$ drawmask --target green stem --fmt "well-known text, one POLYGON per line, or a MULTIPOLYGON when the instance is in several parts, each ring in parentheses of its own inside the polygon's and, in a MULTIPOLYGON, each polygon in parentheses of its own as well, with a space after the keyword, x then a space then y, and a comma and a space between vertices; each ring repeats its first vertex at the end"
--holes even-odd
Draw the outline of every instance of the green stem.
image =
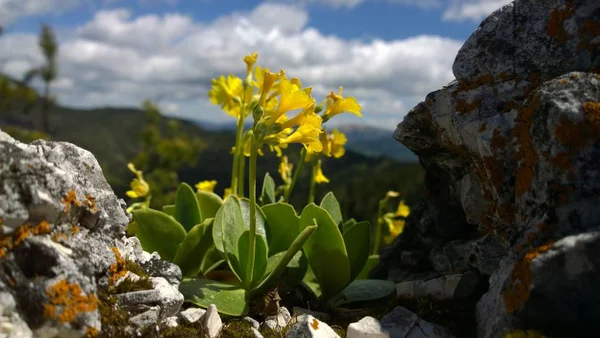
POLYGON ((252 282, 255 259, 256 233, 256 206, 257 208, 256 199, 256 169, 257 159, 258 141, 253 133, 252 135, 251 142, 251 147, 249 169, 249 188, 250 210, 249 240, 248 261, 246 275, 248 279, 248 283, 252 282))
POLYGON ((306 153, 306 148, 303 147, 301 151, 300 158, 293 175, 292 180, 290 184, 286 189, 284 193, 284 198, 283 202, 287 203, 289 200, 290 195, 296 184, 300 175, 301 171, 303 167, 307 152, 306 153))
MULTIPOLYGON (((231 185, 231 190, 234 195, 238 192, 239 156, 240 152, 243 157, 243 145, 242 143, 243 139, 244 123, 244 119, 242 115, 238 117, 236 133, 235 150, 233 157, 233 163, 231 185)), ((241 107, 241 111, 243 111, 243 107, 241 107)))
POLYGON ((387 203, 389 198, 386 196, 384 199, 380 200, 379 204, 377 220, 376 233, 375 232, 374 243, 372 253, 374 255, 378 254, 381 239, 381 235, 383 223, 383 213, 385 206, 387 203))
POLYGON ((240 197, 244 197, 245 171, 246 158, 243 152, 242 151, 239 155, 239 162, 238 164, 239 168, 238 173, 239 171, 238 180, 238 196, 240 197))
POLYGON ((314 202, 315 198, 316 183, 315 180, 317 173, 317 169, 316 160, 312 160, 314 161, 311 161, 312 169, 310 185, 309 197, 308 202, 309 204, 314 202))

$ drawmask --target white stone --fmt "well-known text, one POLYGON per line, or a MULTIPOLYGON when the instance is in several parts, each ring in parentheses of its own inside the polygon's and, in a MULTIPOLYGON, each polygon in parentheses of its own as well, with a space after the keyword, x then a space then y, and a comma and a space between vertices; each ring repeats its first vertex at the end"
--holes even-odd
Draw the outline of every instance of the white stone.
POLYGON ((219 333, 222 327, 222 321, 218 313, 217 308, 213 303, 207 308, 206 312, 202 318, 202 324, 206 333, 207 333, 210 338, 215 338, 219 333))
POLYGON ((390 338, 389 333, 385 331, 382 327, 381 323, 376 319, 372 317, 368 316, 363 318, 358 322, 352 323, 348 326, 346 338, 390 338))

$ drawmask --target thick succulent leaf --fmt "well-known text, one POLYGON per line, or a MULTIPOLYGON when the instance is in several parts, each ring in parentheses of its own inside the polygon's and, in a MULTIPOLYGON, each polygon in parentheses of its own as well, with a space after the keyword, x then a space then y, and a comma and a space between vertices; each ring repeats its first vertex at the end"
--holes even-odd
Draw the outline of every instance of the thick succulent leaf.
POLYGON ((285 203, 273 203, 262 207, 268 228, 269 257, 277 253, 287 251, 292 243, 302 231, 299 223, 300 219, 297 215, 292 205, 285 203))
POLYGON ((360 279, 368 279, 370 271, 374 268, 379 264, 379 255, 370 255, 367 260, 363 268, 359 274, 356 278, 357 280, 360 279))
POLYGON ((139 239, 143 249, 148 252, 158 252, 161 258, 172 262, 180 244, 186 236, 186 232, 182 225, 177 222, 174 218, 160 211, 148 208, 135 210, 132 212, 136 225, 136 237, 139 239))
POLYGON ((375 280, 367 279, 365 280, 356 280, 349 284, 340 294, 336 299, 332 299, 332 303, 337 306, 358 302, 373 301, 383 299, 396 294, 396 285, 393 281, 383 280, 375 280))
POLYGON ((165 205, 162 207, 162 211, 166 214, 170 216, 176 217, 175 216, 175 205, 165 205))
POLYGON ((302 280, 303 285, 314 294, 316 298, 320 298, 322 297, 322 293, 320 285, 314 273, 309 265, 305 275, 304 276, 302 280))
MULTIPOLYGON (((286 268, 295 257, 299 254, 302 249, 303 245, 304 245, 318 226, 307 226, 294 241, 286 252, 277 263, 271 272, 264 280, 261 284, 257 286, 257 289, 263 291, 263 287, 269 283, 269 280, 275 280, 279 278, 286 268)), ((300 256, 297 257, 300 259, 300 256)))
POLYGON ((313 272, 319 282, 324 300, 340 292, 350 281, 351 271, 343 238, 337 225, 326 210, 314 204, 309 204, 303 211, 300 218, 300 225, 303 229, 314 224, 318 226, 306 243, 303 248, 313 272))
POLYGON ((337 226, 341 225, 343 221, 342 215, 339 203, 332 192, 330 192, 325 195, 320 204, 320 207, 326 210, 334 221, 337 226))
POLYGON ((362 270, 368 258, 370 252, 371 238, 371 234, 370 223, 367 221, 363 221, 349 227, 343 235, 351 270, 350 281, 354 280, 362 270))
POLYGON ((204 222, 206 219, 215 217, 218 211, 224 203, 220 196, 212 192, 204 191, 200 190, 196 192, 196 196, 200 208, 202 221, 204 222))
POLYGON ((202 260, 200 271, 203 276, 215 269, 220 265, 225 262, 225 260, 221 252, 217 250, 213 244, 208 250, 204 256, 202 260))
POLYGON ((358 223, 354 218, 352 218, 342 223, 340 227, 341 229, 342 234, 346 232, 347 229, 354 225, 358 223))
POLYGON ((248 313, 248 309, 247 294, 245 290, 239 287, 207 279, 184 279, 179 286, 179 291, 183 294, 185 301, 207 309, 210 304, 215 304, 219 313, 231 316, 242 316, 248 313))
POLYGON ((209 249, 214 248, 212 236, 213 219, 211 218, 206 221, 193 227, 188 233, 179 247, 174 259, 174 263, 178 265, 181 269, 183 277, 195 277, 200 273, 203 260, 209 249))
POLYGON ((182 182, 177 191, 174 217, 184 228, 188 232, 197 224, 201 224, 202 220, 199 205, 193 190, 188 184, 182 182))
POLYGON ((273 179, 269 174, 270 173, 266 173, 263 182, 261 195, 260 199, 261 205, 264 205, 275 202, 275 183, 273 179))
POLYGON ((241 276, 242 285, 245 285, 248 290, 252 288, 253 285, 257 285, 261 280, 266 270, 268 258, 267 253, 268 249, 267 244, 264 238, 260 236, 255 237, 256 242, 255 249, 255 258, 252 277, 247 276, 246 272, 249 264, 253 263, 248 260, 249 247, 250 243, 249 239, 250 231, 245 231, 239 239, 238 248, 237 259, 240 263, 241 272, 239 272, 240 278, 241 276))
MULTIPOLYGON (((213 238, 217 249, 223 253, 228 252, 238 254, 238 244, 239 238, 245 230, 249 230, 250 220, 250 204, 248 199, 240 199, 232 194, 225 202, 216 215, 213 230, 213 238)), ((266 235, 264 217, 261 209, 257 206, 256 221, 256 235, 263 237, 266 241, 266 235)))

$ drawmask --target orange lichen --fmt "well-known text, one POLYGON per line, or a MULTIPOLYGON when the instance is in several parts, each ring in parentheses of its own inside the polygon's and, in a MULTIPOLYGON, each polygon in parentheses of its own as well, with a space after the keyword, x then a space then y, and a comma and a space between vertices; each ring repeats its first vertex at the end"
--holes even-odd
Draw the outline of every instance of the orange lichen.
POLYGON ((503 294, 506 310, 510 313, 514 312, 523 306, 529 297, 530 291, 529 289, 532 282, 532 276, 530 268, 531 262, 542 253, 548 251, 554 242, 553 241, 536 248, 529 250, 519 262, 515 266, 511 274, 510 284, 504 289, 503 294))
POLYGON ((125 267, 126 266, 126 262, 122 257, 119 251, 115 246, 111 248, 115 256, 116 262, 109 267, 109 281, 114 284, 122 277, 126 276, 127 271, 125 267))
POLYGON ((86 295, 78 284, 73 283, 69 283, 65 280, 62 280, 47 289, 46 292, 49 298, 49 303, 44 305, 44 317, 58 320, 62 324, 73 322, 79 313, 92 312, 96 310, 98 306, 98 300, 95 294, 86 295))
POLYGON ((574 13, 573 3, 567 2, 566 8, 560 9, 556 9, 551 12, 548 21, 546 32, 547 34, 557 40, 559 45, 561 45, 572 37, 565 31, 563 26, 565 21, 571 17, 574 13))
POLYGON ((68 237, 66 234, 62 233, 56 233, 52 236, 52 240, 56 242, 65 241, 69 238, 68 237))
POLYGON ((479 132, 484 132, 487 128, 487 122, 483 122, 480 127, 479 130, 479 132))
POLYGON ((560 83, 564 85, 568 84, 569 82, 569 80, 565 78, 561 79, 560 78, 559 83, 560 83))
POLYGON ((455 104, 455 108, 457 112, 461 114, 465 114, 479 108, 482 102, 481 98, 470 102, 461 99, 457 99, 455 104))
POLYGON ((38 235, 47 234, 51 232, 51 230, 50 223, 44 220, 34 227, 33 232, 34 235, 38 235))
POLYGON ((85 334, 85 338, 93 338, 98 336, 99 332, 99 331, 97 328, 93 327, 87 327, 86 330, 85 334))
POLYGON ((535 95, 529 104, 520 109, 515 124, 512 134, 516 139, 519 148, 512 159, 520 161, 516 170, 515 193, 517 197, 521 196, 528 191, 532 183, 534 175, 534 167, 537 162, 538 158, 533 145, 532 137, 530 131, 533 121, 533 117, 535 113, 539 108, 541 104, 540 96, 535 95))
POLYGON ((592 43, 592 40, 598 36, 600 36, 600 22, 591 20, 586 18, 580 28, 579 33, 580 40, 577 46, 577 50, 586 50, 592 54, 597 53, 600 49, 597 44, 592 43))
POLYGON ((79 232, 80 232, 80 228, 77 226, 73 226, 71 229, 71 234, 73 235, 79 232))
POLYGON ((74 189, 71 189, 67 194, 62 200, 61 202, 65 205, 65 212, 69 213, 70 211, 71 205, 74 204, 77 206, 81 206, 81 202, 77 200, 76 194, 74 189))
POLYGON ((571 163, 570 156, 568 153, 563 152, 558 154, 554 157, 550 159, 550 163, 555 167, 565 172, 570 170, 573 168, 573 164, 571 163))
POLYGON ((592 124, 594 128, 600 128, 600 102, 588 101, 583 104, 583 109, 586 120, 592 124))
POLYGON ((461 91, 466 91, 477 88, 484 85, 492 84, 494 82, 494 78, 491 74, 487 74, 476 78, 472 80, 459 80, 456 90, 452 93, 453 97, 461 91))
POLYGON ((315 318, 313 318, 313 320, 311 324, 311 326, 313 329, 314 330, 318 330, 319 326, 319 323, 317 319, 315 318))
POLYGON ((83 205, 86 205, 91 211, 95 213, 97 210, 96 202, 95 201, 95 196, 94 198, 91 194, 87 194, 85 195, 86 199, 83 203, 83 205))

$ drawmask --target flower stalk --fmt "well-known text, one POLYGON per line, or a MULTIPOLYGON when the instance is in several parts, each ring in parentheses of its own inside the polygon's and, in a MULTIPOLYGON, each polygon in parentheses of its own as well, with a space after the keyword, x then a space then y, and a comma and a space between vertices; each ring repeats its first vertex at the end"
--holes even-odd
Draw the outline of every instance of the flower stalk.
POLYGON ((255 134, 250 131, 251 135, 251 148, 249 166, 249 188, 250 210, 249 239, 248 262, 246 273, 248 280, 252 280, 255 259, 256 237, 256 210, 257 206, 256 199, 256 168, 258 151, 260 142, 255 134))
POLYGON ((283 202, 287 203, 289 200, 291 193, 293 190, 297 182, 303 168, 307 153, 306 148, 303 147, 300 154, 300 158, 293 175, 292 180, 288 187, 285 189, 283 202))

